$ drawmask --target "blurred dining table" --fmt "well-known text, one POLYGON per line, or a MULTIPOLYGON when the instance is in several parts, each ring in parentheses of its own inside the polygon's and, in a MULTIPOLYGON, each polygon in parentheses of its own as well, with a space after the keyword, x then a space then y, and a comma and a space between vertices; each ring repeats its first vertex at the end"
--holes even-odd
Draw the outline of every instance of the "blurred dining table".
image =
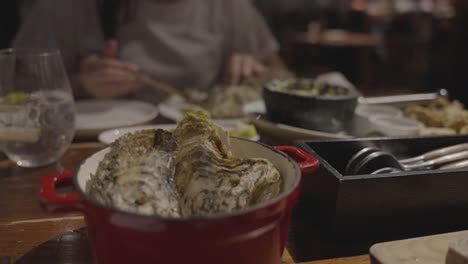
MULTIPOLYGON (((85 229, 86 225, 82 216, 75 213, 51 215, 42 211, 39 203, 38 190, 38 185, 42 177, 49 174, 74 169, 80 162, 93 153, 107 146, 97 142, 85 142, 78 140, 79 143, 74 143, 59 161, 49 166, 34 169, 20 168, 13 162, 0 157, 0 264, 12 263, 25 264, 31 263, 82 264, 91 262, 85 229)), ((370 263, 368 255, 349 257, 314 261, 306 263, 313 264, 365 264, 370 263)), ((285 264, 295 263, 286 250, 283 260, 285 264)))
POLYGON ((354 32, 343 30, 327 30, 317 33, 306 31, 298 31, 289 33, 288 37, 291 42, 298 44, 305 44, 318 46, 331 47, 343 47, 366 48, 374 48, 382 44, 382 40, 379 36, 370 33, 354 32))

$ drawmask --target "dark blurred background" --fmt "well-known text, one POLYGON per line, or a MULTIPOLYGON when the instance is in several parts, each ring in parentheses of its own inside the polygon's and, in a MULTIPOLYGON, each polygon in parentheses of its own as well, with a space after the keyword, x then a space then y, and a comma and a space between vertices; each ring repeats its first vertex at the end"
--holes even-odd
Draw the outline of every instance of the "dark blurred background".
MULTIPOLYGON (((443 88, 449 89, 453 97, 468 100, 467 92, 468 82, 464 75, 468 65, 468 1, 463 0, 287 0, 252 0, 264 15, 281 45, 281 55, 291 69, 299 75, 310 76, 323 72, 333 70, 342 72, 366 94, 391 94, 413 92, 428 92, 443 88)), ((19 16, 21 2, 30 0, 2 1, 0 13, 0 48, 10 47, 10 42, 21 22, 19 16)))
POLYGON ((453 97, 467 101, 468 83, 464 75, 468 59, 468 1, 464 0, 455 1, 447 0, 356 0, 352 1, 300 0, 254 0, 265 16, 282 45, 282 55, 290 68, 301 75, 313 75, 324 71, 335 70, 342 72, 366 94, 389 94, 415 92, 429 92, 444 88, 449 89, 453 97))
POLYGON ((282 44, 282 54, 292 69, 303 74, 314 74, 322 71, 337 70, 342 72, 359 87, 371 93, 382 91, 431 91, 441 88, 448 88, 455 77, 459 66, 457 59, 466 58, 466 33, 463 26, 466 20, 464 4, 448 0, 374 0, 330 1, 292 0, 288 1, 274 0, 255 0, 266 17, 282 44), (309 38, 302 38, 297 32, 309 32, 309 38), (317 34, 316 38, 310 36, 317 34))

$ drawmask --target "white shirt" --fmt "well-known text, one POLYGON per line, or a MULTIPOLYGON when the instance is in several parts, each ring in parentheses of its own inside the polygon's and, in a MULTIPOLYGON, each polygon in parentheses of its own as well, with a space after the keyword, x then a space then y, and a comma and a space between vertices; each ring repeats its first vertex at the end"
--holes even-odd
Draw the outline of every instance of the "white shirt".
MULTIPOLYGON (((266 24, 249 0, 182 0, 175 2, 162 3, 152 0, 139 0, 136 12, 129 22, 118 27, 117 34, 120 46, 120 57, 125 61, 137 64, 144 70, 158 79, 181 89, 188 88, 209 89, 218 79, 228 58, 234 53, 248 53, 261 60, 276 53, 278 46, 266 24)), ((76 69, 78 55, 84 52, 101 50, 105 44, 97 13, 95 0, 39 0, 34 3, 14 42, 15 47, 37 47, 60 48, 68 69, 76 69)))

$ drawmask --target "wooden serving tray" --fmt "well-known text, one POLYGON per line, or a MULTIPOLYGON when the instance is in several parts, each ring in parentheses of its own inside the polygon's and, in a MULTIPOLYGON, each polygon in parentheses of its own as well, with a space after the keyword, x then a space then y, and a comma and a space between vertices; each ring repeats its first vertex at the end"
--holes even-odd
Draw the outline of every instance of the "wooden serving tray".
POLYGON ((448 246, 450 242, 455 241, 463 237, 468 236, 468 231, 463 231, 457 232, 424 237, 403 240, 376 244, 370 248, 371 262, 373 264, 408 264, 412 263, 435 264, 444 264, 446 255, 448 250, 448 246))

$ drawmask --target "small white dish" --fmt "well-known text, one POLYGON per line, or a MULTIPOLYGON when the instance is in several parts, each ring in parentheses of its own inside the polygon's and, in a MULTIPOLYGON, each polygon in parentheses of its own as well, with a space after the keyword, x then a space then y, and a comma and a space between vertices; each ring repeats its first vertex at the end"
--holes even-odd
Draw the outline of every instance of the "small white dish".
POLYGON ((268 135, 269 137, 285 139, 292 140, 290 141, 296 140, 319 139, 339 139, 350 138, 351 136, 346 135, 339 133, 330 133, 300 128, 283 124, 275 123, 265 119, 252 119, 252 122, 256 127, 258 131, 261 135, 268 135))
POLYGON ((151 104, 143 102, 131 100, 87 100, 85 101, 78 101, 76 104, 76 109, 77 113, 76 118, 76 132, 77 136, 95 136, 103 131, 115 128, 139 125, 151 122, 158 115, 158 111, 157 107, 151 104))
POLYGON ((425 126, 418 121, 402 117, 375 116, 370 118, 371 123, 373 124, 376 130, 382 133, 387 136, 413 136, 418 135, 420 130, 425 126))
POLYGON ((162 116, 171 120, 175 122, 179 121, 183 118, 184 114, 184 109, 195 105, 187 103, 183 98, 176 96, 171 96, 166 100, 158 105, 158 107, 159 111, 162 116))
POLYGON ((253 113, 260 114, 264 114, 266 113, 266 109, 265 102, 262 100, 259 100, 255 101, 245 104, 243 108, 244 112, 244 113, 249 114, 253 113))
POLYGON ((355 113, 360 116, 363 117, 369 118, 378 116, 393 117, 401 117, 403 116, 402 111, 397 108, 391 106, 377 105, 373 105, 359 104, 356 108, 355 113))
POLYGON ((173 131, 176 127, 176 124, 163 124, 159 125, 139 126, 132 127, 120 128, 119 128, 108 130, 103 132, 99 134, 98 139, 101 142, 105 144, 110 144, 112 143, 119 138, 129 133, 133 133, 138 131, 150 129, 161 129, 169 131, 173 131))

